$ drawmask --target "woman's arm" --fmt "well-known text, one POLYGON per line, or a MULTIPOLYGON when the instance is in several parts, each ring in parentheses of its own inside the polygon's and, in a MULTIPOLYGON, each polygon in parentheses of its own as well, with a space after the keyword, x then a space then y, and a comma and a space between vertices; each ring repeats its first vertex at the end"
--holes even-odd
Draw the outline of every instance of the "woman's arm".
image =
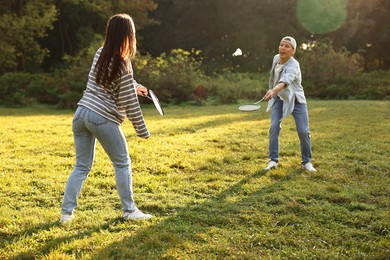
POLYGON ((123 66, 122 71, 122 76, 121 81, 119 87, 118 109, 123 109, 125 112, 127 117, 131 122, 138 136, 144 138, 148 138, 150 135, 146 126, 140 105, 138 99, 137 95, 138 89, 136 84, 137 84, 133 78, 133 72, 131 69, 128 73, 123 66))
POLYGON ((279 82, 275 87, 267 91, 267 93, 265 95, 265 100, 269 100, 270 99, 274 96, 279 92, 284 89, 287 85, 283 82, 279 82))
POLYGON ((266 95, 265 96, 265 100, 268 100, 284 89, 288 87, 288 86, 299 78, 300 72, 299 63, 295 60, 293 60, 289 62, 289 64, 284 67, 280 77, 279 82, 275 87, 267 91, 266 95))

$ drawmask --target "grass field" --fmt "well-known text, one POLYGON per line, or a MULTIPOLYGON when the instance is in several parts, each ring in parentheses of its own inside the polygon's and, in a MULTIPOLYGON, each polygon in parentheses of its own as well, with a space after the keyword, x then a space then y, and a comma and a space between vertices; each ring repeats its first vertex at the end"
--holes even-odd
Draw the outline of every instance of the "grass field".
POLYGON ((147 140, 137 138, 130 123, 122 125, 127 138, 132 159, 135 199, 140 209, 155 216, 152 220, 138 222, 122 220, 119 198, 116 192, 113 169, 108 158, 98 144, 94 166, 83 188, 74 221, 66 225, 59 224, 61 202, 66 181, 74 163, 73 137, 71 130, 72 112, 39 106, 21 109, 0 108, 0 259, 247 259, 269 258, 310 259, 389 259, 390 249, 390 101, 309 101, 310 126, 312 134, 313 161, 318 173, 306 173, 301 170, 299 144, 292 116, 284 120, 281 138, 281 160, 279 169, 267 172, 262 170, 267 163, 267 152, 269 115, 263 110, 251 113, 238 112, 237 105, 215 106, 178 106, 166 107, 166 117, 160 117, 152 107, 144 106, 144 114, 152 137, 147 140))

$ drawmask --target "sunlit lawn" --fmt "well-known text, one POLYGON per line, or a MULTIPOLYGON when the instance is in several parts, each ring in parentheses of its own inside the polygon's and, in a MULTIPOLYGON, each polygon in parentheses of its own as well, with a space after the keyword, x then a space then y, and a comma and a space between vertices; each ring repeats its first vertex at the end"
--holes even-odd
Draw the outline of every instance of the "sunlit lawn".
POLYGON ((39 106, 21 109, 0 108, 0 258, 95 259, 203 259, 303 258, 386 259, 390 254, 390 101, 309 101, 310 124, 312 135, 314 163, 318 173, 306 173, 301 170, 299 144, 292 116, 284 121, 281 136, 281 160, 279 169, 268 172, 262 170, 267 163, 267 152, 269 117, 263 104, 261 111, 249 113, 238 112, 237 105, 215 106, 165 106, 166 116, 160 117, 151 106, 143 105, 146 122, 153 137, 147 140, 137 138, 130 123, 126 122, 123 126, 128 142, 132 160, 135 197, 139 208, 156 216, 150 221, 122 221, 119 198, 116 192, 113 168, 99 144, 93 169, 83 188, 74 221, 65 226, 59 224, 61 202, 65 184, 74 162, 73 136, 71 131, 72 111, 39 106))

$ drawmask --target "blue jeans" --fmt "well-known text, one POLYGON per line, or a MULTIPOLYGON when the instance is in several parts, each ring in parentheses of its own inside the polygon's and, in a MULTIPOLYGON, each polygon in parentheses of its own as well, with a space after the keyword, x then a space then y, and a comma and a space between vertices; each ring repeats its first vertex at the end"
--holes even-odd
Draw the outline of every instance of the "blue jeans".
POLYGON ((85 179, 87 178, 93 164, 96 144, 96 139, 99 141, 112 162, 114 167, 115 173, 116 187, 120 198, 123 211, 135 211, 135 206, 133 196, 131 162, 125 137, 120 126, 85 107, 79 106, 74 115, 72 128, 74 136, 76 155, 76 163, 73 170, 70 175, 67 182, 63 199, 61 211, 63 215, 72 215, 77 205, 77 200, 85 179))
MULTIPOLYGON (((296 102, 292 114, 294 118, 298 135, 300 142, 301 156, 302 164, 304 164, 311 161, 312 156, 311 151, 311 146, 310 133, 308 123, 308 112, 306 104, 296 102)), ((279 136, 281 128, 281 122, 283 111, 283 101, 278 97, 272 107, 271 119, 271 123, 269 131, 269 159, 278 163, 279 159, 279 136)))

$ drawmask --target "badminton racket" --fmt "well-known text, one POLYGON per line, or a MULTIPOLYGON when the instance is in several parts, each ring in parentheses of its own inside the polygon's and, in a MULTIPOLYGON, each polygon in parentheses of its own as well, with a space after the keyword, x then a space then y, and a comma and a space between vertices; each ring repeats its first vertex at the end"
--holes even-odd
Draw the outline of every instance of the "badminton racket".
POLYGON ((261 108, 260 104, 265 98, 264 96, 262 99, 252 104, 243 105, 242 104, 239 108, 240 111, 244 111, 247 112, 259 110, 261 108))
POLYGON ((159 101, 159 100, 153 91, 149 89, 148 91, 149 95, 143 95, 143 97, 145 97, 151 100, 152 100, 153 103, 156 109, 161 116, 164 116, 164 111, 159 101))

